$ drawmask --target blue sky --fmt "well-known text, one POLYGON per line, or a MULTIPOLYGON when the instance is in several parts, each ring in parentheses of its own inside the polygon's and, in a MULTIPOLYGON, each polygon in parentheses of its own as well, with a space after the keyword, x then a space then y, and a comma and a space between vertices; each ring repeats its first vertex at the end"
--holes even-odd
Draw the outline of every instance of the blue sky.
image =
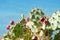
POLYGON ((47 16, 51 16, 53 12, 58 11, 56 10, 60 10, 60 0, 0 0, 0 36, 7 32, 6 27, 6 25, 8 25, 10 21, 10 20, 14 20, 15 22, 19 20, 21 17, 20 16, 22 13, 25 14, 25 17, 28 17, 28 14, 31 9, 36 8, 41 8, 45 14, 47 16))

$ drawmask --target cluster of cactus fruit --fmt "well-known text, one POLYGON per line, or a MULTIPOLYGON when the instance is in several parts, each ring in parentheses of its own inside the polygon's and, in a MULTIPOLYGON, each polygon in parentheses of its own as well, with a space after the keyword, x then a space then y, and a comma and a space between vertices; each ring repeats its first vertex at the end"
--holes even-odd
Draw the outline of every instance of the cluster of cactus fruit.
MULTIPOLYGON (((37 8, 33 9, 29 14, 30 14, 29 17, 25 18, 24 17, 23 13, 21 16, 22 17, 21 20, 20 20, 16 23, 12 20, 11 22, 10 20, 10 25, 7 25, 6 27, 8 31, 9 29, 9 32, 5 34, 1 40, 52 40, 52 36, 51 38, 53 31, 58 30, 60 29, 60 11, 58 11, 54 13, 53 14, 50 18, 47 18, 44 14, 44 13, 41 9, 37 8)), ((58 40, 57 39, 60 40, 60 39, 59 39, 60 35, 57 36, 56 35, 54 40, 58 40)), ((60 34, 60 31, 59 32, 60 34)))

